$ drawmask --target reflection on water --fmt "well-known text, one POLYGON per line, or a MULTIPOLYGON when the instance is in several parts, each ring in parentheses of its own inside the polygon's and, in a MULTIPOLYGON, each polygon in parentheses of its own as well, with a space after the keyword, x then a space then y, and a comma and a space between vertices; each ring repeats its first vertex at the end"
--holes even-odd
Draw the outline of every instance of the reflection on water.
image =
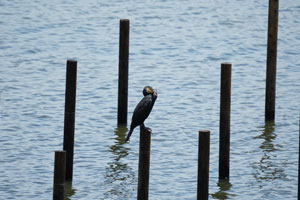
POLYGON ((76 193, 76 189, 72 188, 72 181, 67 181, 66 180, 65 185, 64 200, 71 200, 71 197, 76 193))
POLYGON ((274 132, 275 128, 275 126, 274 122, 266 122, 265 126, 263 127, 262 128, 262 133, 258 136, 255 137, 255 139, 263 139, 262 144, 258 147, 262 150, 263 154, 259 162, 255 162, 253 163, 253 167, 255 170, 254 178, 260 183, 264 181, 271 181, 276 179, 283 178, 286 176, 284 172, 284 169, 274 161, 276 159, 277 155, 276 155, 281 146, 279 145, 275 145, 274 142, 277 136, 274 132))
POLYGON ((218 184, 217 184, 219 188, 219 191, 211 195, 215 199, 229 199, 233 196, 237 196, 236 195, 230 194, 228 191, 231 189, 232 185, 229 181, 228 179, 222 179, 224 180, 219 180, 218 184))
POLYGON ((135 174, 131 167, 127 163, 122 161, 122 158, 126 157, 130 148, 124 146, 125 137, 128 130, 126 126, 118 126, 114 132, 116 137, 113 139, 115 140, 114 145, 110 146, 109 150, 113 155, 113 161, 108 163, 108 165, 106 168, 105 183, 108 189, 108 190, 105 194, 105 198, 123 198, 133 195, 129 191, 128 187, 136 182, 135 174))

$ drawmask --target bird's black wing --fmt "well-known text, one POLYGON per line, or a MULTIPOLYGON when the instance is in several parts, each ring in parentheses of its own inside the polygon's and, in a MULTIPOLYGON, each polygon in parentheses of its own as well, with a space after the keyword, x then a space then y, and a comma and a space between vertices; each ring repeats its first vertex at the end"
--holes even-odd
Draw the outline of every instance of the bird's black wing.
POLYGON ((152 109, 154 103, 151 95, 147 95, 139 102, 134 111, 132 118, 131 128, 134 128, 139 125, 142 124, 149 115, 152 109))

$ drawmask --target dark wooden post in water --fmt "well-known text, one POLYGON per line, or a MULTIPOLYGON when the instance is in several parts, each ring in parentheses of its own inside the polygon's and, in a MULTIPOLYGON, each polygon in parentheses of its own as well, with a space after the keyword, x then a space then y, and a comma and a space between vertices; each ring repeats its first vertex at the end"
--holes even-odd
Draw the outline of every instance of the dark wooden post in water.
POLYGON ((197 199, 200 200, 206 200, 208 199, 209 185, 209 164, 210 144, 210 131, 206 130, 200 130, 199 133, 198 153, 198 173, 197 192, 197 199))
POLYGON ((67 182, 72 180, 73 172, 73 161, 74 145, 74 141, 75 119, 75 115, 76 93, 76 88, 77 66, 77 61, 73 60, 67 60, 66 81, 65 102, 64 128, 64 137, 63 148, 66 152, 66 178, 67 182))
POLYGON ((127 120, 128 98, 128 74, 129 52, 129 24, 130 24, 128 19, 121 19, 120 22, 120 27, 119 48, 119 72, 118 93, 118 124, 127 124, 127 120))
POLYGON ((139 154, 139 158, 138 177, 138 192, 137 199, 140 200, 148 200, 149 181, 150 161, 150 156, 151 136, 151 131, 144 129, 145 128, 140 128, 140 139, 139 154))
POLYGON ((229 175, 230 141, 230 114, 231 92, 231 63, 222 63, 221 66, 221 85, 220 106, 220 123, 219 132, 220 136, 219 151, 219 179, 229 179, 229 175))
POLYGON ((266 82, 266 86, 265 107, 265 121, 274 121, 275 117, 275 109, 276 87, 276 74, 277 52, 277 48, 278 26, 278 18, 279 0, 269 0, 269 5, 268 26, 268 30, 267 59, 266 82))
POLYGON ((53 200, 64 200, 64 189, 65 185, 64 184, 65 180, 65 176, 66 158, 66 152, 64 151, 55 151, 55 155, 54 170, 54 174, 53 193, 53 200))

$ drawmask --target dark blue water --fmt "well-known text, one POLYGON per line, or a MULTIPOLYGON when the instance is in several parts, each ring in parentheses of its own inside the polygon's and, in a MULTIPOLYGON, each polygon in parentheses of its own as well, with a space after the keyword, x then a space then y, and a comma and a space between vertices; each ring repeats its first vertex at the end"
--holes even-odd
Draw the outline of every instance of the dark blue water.
POLYGON ((225 0, 205 1, 186 0, 176 1, 57 1, 12 1, 0 2, 0 193, 0 199, 52 199, 54 151, 62 149, 65 81, 65 63, 67 59, 78 59, 78 69, 74 169, 73 184, 67 184, 67 199, 136 199, 139 134, 138 128, 134 132, 129 144, 122 145, 120 141, 124 139, 127 129, 116 125, 118 61, 119 19, 124 18, 130 19, 129 121, 135 106, 142 97, 142 90, 145 85, 152 85, 158 92, 158 98, 151 114, 145 124, 153 129, 151 152, 150 199, 196 199, 198 131, 205 128, 211 131, 210 199, 295 199, 297 195, 299 115, 300 90, 300 2, 289 0, 280 3, 278 45, 276 119, 274 124, 264 124, 264 108, 268 1, 229 1, 225 0), (231 151, 230 181, 218 183, 219 107, 220 62, 232 62, 231 151))

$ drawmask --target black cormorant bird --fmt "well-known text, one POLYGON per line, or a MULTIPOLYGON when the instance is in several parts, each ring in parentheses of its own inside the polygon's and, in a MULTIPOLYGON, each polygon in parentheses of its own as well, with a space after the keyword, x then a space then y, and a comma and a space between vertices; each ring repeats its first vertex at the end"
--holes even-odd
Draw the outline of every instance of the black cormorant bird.
POLYGON ((157 92, 150 86, 145 86, 143 90, 143 93, 144 97, 137 105, 133 113, 132 120, 130 128, 130 130, 125 141, 126 142, 128 141, 135 127, 136 127, 139 125, 143 128, 145 128, 144 123, 144 122, 149 115, 152 109, 154 104, 157 97, 157 92))

